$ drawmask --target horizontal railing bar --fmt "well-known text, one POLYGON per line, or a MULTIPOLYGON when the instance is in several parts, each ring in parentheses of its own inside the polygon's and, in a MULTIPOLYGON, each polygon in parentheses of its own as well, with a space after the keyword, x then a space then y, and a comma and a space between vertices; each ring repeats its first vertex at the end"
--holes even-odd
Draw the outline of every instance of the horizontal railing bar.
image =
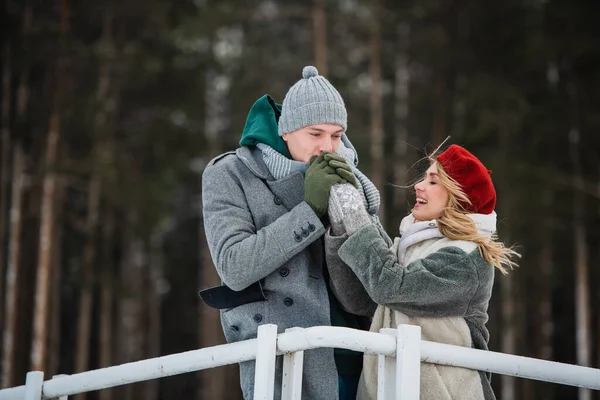
MULTIPOLYGON (((43 382, 43 399, 50 399, 138 382, 217 367, 256 359, 256 338, 245 341, 221 345, 150 359, 128 363, 57 378, 43 382)), ((0 400, 22 400, 22 392, 17 388, 0 390, 0 400)))
POLYGON ((435 342, 421 341, 421 358, 423 362, 460 367, 523 378, 600 390, 600 369, 596 369, 580 366, 502 353, 455 346, 435 342))
POLYGON ((25 395, 25 387, 26 386, 22 385, 21 386, 13 387, 0 390, 0 400, 23 400, 25 395))
MULTIPOLYGON (((600 369, 586 367, 514 355, 450 345, 426 341, 421 341, 421 360, 425 362, 467 368, 482 371, 542 381, 600 390, 600 369)), ((288 332, 278 335, 278 344, 279 354, 283 353, 322 347, 336 347, 359 351, 369 354, 381 354, 395 357, 396 351, 396 341, 390 337, 386 337, 374 332, 356 331, 349 328, 335 327, 310 327, 302 331, 288 332)))

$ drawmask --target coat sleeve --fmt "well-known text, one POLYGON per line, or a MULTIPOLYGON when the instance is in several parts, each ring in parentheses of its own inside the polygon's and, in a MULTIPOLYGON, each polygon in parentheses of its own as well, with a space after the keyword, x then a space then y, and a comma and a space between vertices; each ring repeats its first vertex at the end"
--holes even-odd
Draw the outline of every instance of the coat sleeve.
MULTIPOLYGON (((344 310, 353 314, 372 317, 377 306, 368 293, 362 283, 346 263, 339 257, 338 252, 342 245, 348 238, 347 234, 340 236, 332 236, 330 228, 325 235, 325 246, 326 262, 329 274, 330 284, 333 293, 344 309, 344 310)), ((386 243, 391 244, 391 241, 380 224, 375 215, 373 222, 377 227, 382 238, 386 243)))
POLYGON ((479 283, 476 266, 469 254, 457 247, 446 247, 424 258, 415 261, 404 267, 399 264, 395 254, 391 251, 374 226, 368 226, 361 229, 342 244, 339 251, 339 256, 354 272, 373 300, 377 303, 412 316, 423 317, 438 317, 467 316, 469 305, 478 289, 479 283))
POLYGON ((325 246, 326 262, 329 274, 329 284, 334 295, 341 305, 344 310, 353 314, 372 317, 377 305, 371 298, 360 281, 354 273, 340 258, 337 253, 342 244, 348 238, 347 234, 340 236, 331 236, 331 232, 328 230, 325 235, 325 246))
POLYGON ((206 237, 213 262, 222 281, 233 290, 239 291, 267 276, 280 267, 326 232, 323 224, 307 203, 303 201, 269 225, 257 230, 241 184, 235 173, 228 168, 227 163, 221 162, 207 168, 203 174, 202 189, 203 216, 206 237))

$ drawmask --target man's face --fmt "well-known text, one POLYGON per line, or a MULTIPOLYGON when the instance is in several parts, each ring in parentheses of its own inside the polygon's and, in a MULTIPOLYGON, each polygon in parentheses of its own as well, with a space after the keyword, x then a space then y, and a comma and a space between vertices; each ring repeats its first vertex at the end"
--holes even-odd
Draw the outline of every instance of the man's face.
POLYGON ((281 136, 286 143, 292 157, 295 161, 308 162, 313 155, 317 156, 324 152, 335 152, 340 144, 343 129, 341 126, 332 124, 318 124, 308 126, 281 136))

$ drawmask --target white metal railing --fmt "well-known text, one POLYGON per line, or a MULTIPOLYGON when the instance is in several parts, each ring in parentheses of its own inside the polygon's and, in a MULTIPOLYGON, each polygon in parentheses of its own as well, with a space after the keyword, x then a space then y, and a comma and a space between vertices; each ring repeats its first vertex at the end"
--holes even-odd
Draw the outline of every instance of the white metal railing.
POLYGON ((419 326, 401 325, 396 329, 383 329, 378 333, 335 327, 292 328, 278 335, 276 325, 261 325, 258 330, 258 338, 150 359, 69 375, 60 375, 43 382, 43 372, 35 371, 27 373, 25 385, 0 390, 0 400, 29 400, 52 399, 66 400, 67 396, 112 387, 252 360, 256 360, 255 387, 254 399, 259 400, 272 400, 274 395, 275 359, 277 355, 284 355, 282 390, 282 400, 301 399, 303 356, 305 350, 326 347, 342 348, 379 355, 378 374, 378 399, 419 400, 420 362, 425 362, 466 368, 530 379, 600 390, 600 369, 591 368, 425 341, 421 340, 419 326))

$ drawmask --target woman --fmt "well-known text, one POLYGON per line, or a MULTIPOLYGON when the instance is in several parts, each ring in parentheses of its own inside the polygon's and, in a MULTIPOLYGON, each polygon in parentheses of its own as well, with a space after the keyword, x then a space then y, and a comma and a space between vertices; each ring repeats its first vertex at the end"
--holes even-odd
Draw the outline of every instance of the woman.
MULTIPOLYGON (((326 249, 333 290, 346 309, 366 312, 369 308, 360 293, 366 293, 377 305, 370 330, 376 332, 383 328, 395 328, 400 324, 412 324, 421 326, 422 339, 486 350, 489 334, 485 325, 488 319, 487 311, 492 289, 495 268, 505 274, 514 264, 510 257, 519 255, 498 241, 495 235, 496 227, 496 195, 489 171, 476 157, 460 146, 453 145, 436 157, 430 157, 431 163, 423 179, 415 185, 416 203, 410 215, 404 218, 400 226, 400 238, 396 238, 391 249, 370 220, 355 189, 350 185, 335 185, 332 189, 328 211, 332 227, 326 236, 326 249), (348 266, 358 279, 350 287, 348 266), (342 287, 335 282, 344 282, 342 287)), ((495 399, 488 376, 482 372, 425 363, 421 365, 421 399, 487 399, 495 399)), ((375 399, 377 391, 377 357, 365 355, 362 379, 359 386, 359 399, 375 399)))

